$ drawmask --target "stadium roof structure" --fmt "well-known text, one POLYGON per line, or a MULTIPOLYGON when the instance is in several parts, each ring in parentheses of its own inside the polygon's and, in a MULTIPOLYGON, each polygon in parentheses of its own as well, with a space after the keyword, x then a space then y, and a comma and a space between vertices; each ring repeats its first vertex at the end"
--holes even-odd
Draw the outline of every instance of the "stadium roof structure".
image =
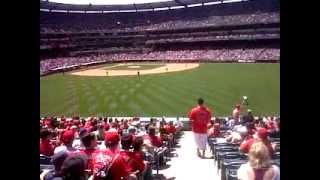
POLYGON ((127 12, 133 12, 154 11, 158 11, 175 9, 179 9, 199 6, 214 5, 214 4, 229 3, 247 1, 249 0, 172 0, 149 3, 130 4, 112 5, 105 5, 83 4, 68 4, 53 2, 46 0, 40 0, 40 11, 51 12, 79 13, 104 13, 127 12))

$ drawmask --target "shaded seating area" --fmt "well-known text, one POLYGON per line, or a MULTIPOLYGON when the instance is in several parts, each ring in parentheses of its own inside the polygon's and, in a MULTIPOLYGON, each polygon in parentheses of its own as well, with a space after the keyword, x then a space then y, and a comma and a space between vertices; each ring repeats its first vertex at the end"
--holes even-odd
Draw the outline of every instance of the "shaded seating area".
MULTIPOLYGON (((213 158, 217 168, 217 173, 220 174, 221 180, 237 180, 237 171, 240 167, 241 165, 246 163, 248 162, 248 158, 247 154, 245 154, 239 151, 239 148, 240 144, 233 143, 229 143, 224 141, 224 138, 208 138, 208 141, 210 149, 213 155, 213 158)), ((274 154, 273 153, 271 157, 272 161, 272 164, 277 166, 280 167, 280 138, 269 138, 269 139, 272 143, 276 144, 276 146, 274 154)))
POLYGON ((54 167, 51 160, 52 160, 52 158, 44 155, 40 154, 40 175, 44 169, 54 169, 54 167))
MULTIPOLYGON (((196 145, 194 141, 194 134, 190 131, 179 131, 183 128, 179 128, 173 133, 169 133, 171 138, 166 138, 160 146, 155 145, 156 147, 152 152, 142 148, 142 152, 144 152, 144 160, 149 161, 147 171, 152 174, 152 179, 194 179, 198 178, 203 180, 216 179, 226 180, 233 179, 237 179, 237 172, 240 166, 248 162, 248 155, 239 151, 240 143, 233 143, 227 142, 228 136, 232 131, 237 132, 239 128, 223 126, 220 129, 220 134, 213 138, 213 137, 208 138, 208 143, 205 158, 199 158, 196 154, 196 145), (200 174, 193 175, 193 170, 198 170, 205 173, 200 174)), ((121 133, 134 133, 134 137, 144 137, 150 133, 150 129, 145 125, 156 124, 156 121, 148 122, 139 121, 139 123, 129 121, 131 125, 126 129, 122 129, 121 133), (135 133, 130 131, 135 128, 135 133)), ((280 137, 268 137, 268 140, 275 146, 273 147, 274 151, 271 158, 274 165, 280 166, 280 137)), ((52 157, 46 156, 40 154, 40 174, 45 174, 46 170, 54 169, 52 162, 52 157)), ((99 149, 104 149, 105 140, 98 140, 97 142, 99 149)), ((139 179, 143 179, 144 174, 138 174, 139 179)), ((56 137, 51 139, 55 142, 58 138, 56 137)), ((159 132, 160 128, 156 132, 156 136, 159 132)), ((87 174, 91 175, 91 171, 87 174)), ((116 125, 113 123, 112 127, 116 125)), ((122 149, 121 145, 120 143, 120 149, 122 149)), ((122 125, 120 120, 119 124, 122 125)), ((250 158, 252 157, 250 152, 250 158)))
MULTIPOLYGON (((172 155, 171 154, 179 140, 183 132, 179 131, 177 131, 177 132, 173 134, 174 139, 173 137, 171 140, 165 141, 163 146, 161 148, 157 148, 151 155, 151 158, 147 156, 146 155, 144 160, 148 161, 151 165, 151 169, 156 171, 156 174, 152 174, 154 175, 158 175, 160 170, 166 169, 170 167, 166 163, 171 160, 172 155)), ((54 166, 52 162, 52 157, 47 156, 40 154, 40 174, 46 170, 50 170, 54 169, 54 166)), ((101 141, 97 141, 98 146, 100 146, 100 148, 104 145, 104 141, 99 140, 101 141)), ((145 131, 142 127, 140 132, 144 132, 145 134, 145 131)), ((88 172, 86 173, 90 174, 93 173, 89 170, 87 170, 88 172)), ((142 176, 138 178, 143 180, 142 176)), ((144 151, 145 155, 149 153, 145 152, 144 151)))

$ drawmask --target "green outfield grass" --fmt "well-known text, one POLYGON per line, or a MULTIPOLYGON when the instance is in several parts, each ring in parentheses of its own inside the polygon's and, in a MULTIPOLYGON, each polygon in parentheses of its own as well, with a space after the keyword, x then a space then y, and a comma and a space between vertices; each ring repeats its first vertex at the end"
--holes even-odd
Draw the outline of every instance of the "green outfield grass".
POLYGON ((144 116, 186 116, 187 112, 195 105, 198 97, 203 97, 207 105, 212 108, 216 116, 226 116, 230 115, 235 103, 239 102, 241 97, 245 95, 248 96, 249 103, 249 108, 252 109, 255 115, 279 115, 280 109, 280 64, 201 64, 199 68, 185 71, 151 75, 143 75, 140 80, 135 76, 111 77, 86 77, 57 74, 44 77, 40 79, 41 84, 40 89, 40 110, 42 116, 53 115, 70 115, 75 112, 82 116, 97 115, 122 116, 131 116, 135 115, 144 116))

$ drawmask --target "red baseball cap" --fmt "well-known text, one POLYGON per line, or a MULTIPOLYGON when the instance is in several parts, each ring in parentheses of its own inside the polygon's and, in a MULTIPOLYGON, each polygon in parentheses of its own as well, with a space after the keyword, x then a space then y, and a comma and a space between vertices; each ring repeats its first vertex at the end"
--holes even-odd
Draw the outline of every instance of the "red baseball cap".
POLYGON ((114 131, 109 132, 108 130, 106 133, 105 131, 105 142, 108 144, 112 144, 116 143, 120 141, 120 137, 118 133, 114 131))
POLYGON ((62 136, 62 140, 64 144, 70 143, 74 138, 74 131, 72 130, 68 130, 64 132, 62 136))
POLYGON ((266 139, 268 136, 268 132, 266 128, 259 128, 257 131, 257 136, 262 139, 266 139))

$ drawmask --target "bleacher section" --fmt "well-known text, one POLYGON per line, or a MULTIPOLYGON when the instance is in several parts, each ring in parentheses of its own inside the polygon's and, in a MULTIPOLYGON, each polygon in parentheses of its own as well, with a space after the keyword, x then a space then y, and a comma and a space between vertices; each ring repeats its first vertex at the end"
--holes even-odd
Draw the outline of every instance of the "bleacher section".
MULTIPOLYGON (((177 131, 172 141, 165 141, 165 145, 157 151, 155 153, 153 159, 145 159, 153 163, 153 171, 154 179, 165 176, 167 179, 173 176, 178 179, 191 178, 217 179, 226 180, 237 180, 237 171, 241 165, 248 162, 247 154, 245 154, 239 151, 239 143, 233 143, 227 142, 224 136, 228 132, 233 130, 226 125, 228 118, 225 117, 219 118, 220 128, 220 135, 214 138, 210 137, 208 139, 208 146, 206 156, 208 158, 202 159, 196 156, 196 146, 194 143, 194 139, 193 134, 190 130, 190 122, 188 118, 182 117, 155 117, 154 119, 158 127, 160 120, 164 120, 166 123, 172 121, 178 127, 181 121, 183 125, 182 131, 177 131), (196 174, 192 173, 193 165, 201 166, 201 174, 196 174)), ((136 117, 134 121, 130 121, 130 125, 136 127, 138 132, 137 136, 143 135, 145 132, 145 125, 150 124, 150 117, 140 117, 138 121, 136 117)), ((272 156, 272 164, 276 165, 280 168, 280 137, 274 137, 269 135, 268 139, 272 143, 276 144, 275 152, 272 156)), ((51 158, 40 154, 40 173, 47 169, 53 169, 51 158)), ((111 119, 132 119, 132 117, 109 117, 109 121, 111 119)), ((66 118, 63 122, 67 123, 72 121, 72 118, 66 118)), ((93 118, 80 118, 88 121, 93 118)), ((103 144, 103 141, 98 141, 99 145, 103 144)), ((60 118, 55 119, 60 122, 60 118)), ((271 118, 275 120, 279 118, 271 118)))
POLYGON ((204 6, 178 9, 172 9, 168 11, 135 12, 121 13, 71 13, 45 12, 41 11, 40 15, 41 29, 42 32, 77 32, 108 31, 112 30, 117 31, 130 31, 159 30, 167 30, 187 28, 202 27, 234 25, 250 24, 279 22, 279 10, 280 8, 278 0, 251 0, 247 1, 234 3, 225 3, 208 6, 204 6))
POLYGON ((258 62, 279 61, 280 53, 280 29, 279 4, 277 0, 255 0, 235 3, 226 3, 209 6, 203 6, 165 11, 121 13, 76 13, 40 12, 40 31, 40 58, 47 61, 41 63, 41 74, 71 66, 70 70, 87 63, 141 60, 157 61, 162 60, 178 60, 220 62, 256 61, 258 62), (71 56, 81 60, 73 62, 71 56), (53 64, 49 59, 54 59, 53 64))

